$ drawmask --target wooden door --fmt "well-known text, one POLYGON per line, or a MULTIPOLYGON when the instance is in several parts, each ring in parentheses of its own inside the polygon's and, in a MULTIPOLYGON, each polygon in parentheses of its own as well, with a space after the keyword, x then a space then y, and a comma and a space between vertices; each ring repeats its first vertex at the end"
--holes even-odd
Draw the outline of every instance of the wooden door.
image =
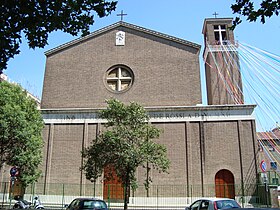
POLYGON ((216 197, 222 197, 235 199, 235 193, 234 178, 233 174, 228 170, 223 169, 218 172, 217 173, 215 177, 215 189, 216 197))
POLYGON ((104 169, 104 173, 105 181, 104 179, 103 197, 106 201, 107 200, 118 202, 118 201, 122 202, 124 199, 124 190, 120 181, 119 180, 113 167, 108 167, 104 169), (111 177, 110 179, 106 179, 106 177, 109 175, 111 177))

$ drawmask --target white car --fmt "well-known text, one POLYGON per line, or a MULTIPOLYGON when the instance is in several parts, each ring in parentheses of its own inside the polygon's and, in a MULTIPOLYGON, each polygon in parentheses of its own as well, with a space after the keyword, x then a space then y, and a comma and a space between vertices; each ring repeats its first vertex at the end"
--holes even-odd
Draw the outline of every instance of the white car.
POLYGON ((203 198, 194 202, 188 207, 186 207, 186 210, 217 210, 224 209, 237 208, 241 208, 241 207, 234 199, 224 198, 203 198))

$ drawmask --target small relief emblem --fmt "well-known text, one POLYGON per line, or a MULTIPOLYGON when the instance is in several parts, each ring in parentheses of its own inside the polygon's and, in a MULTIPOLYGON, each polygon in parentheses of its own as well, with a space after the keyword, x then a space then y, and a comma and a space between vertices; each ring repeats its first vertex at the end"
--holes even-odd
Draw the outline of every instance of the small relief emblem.
POLYGON ((120 31, 116 33, 116 45, 119 46, 124 46, 125 44, 125 32, 121 31, 120 31))

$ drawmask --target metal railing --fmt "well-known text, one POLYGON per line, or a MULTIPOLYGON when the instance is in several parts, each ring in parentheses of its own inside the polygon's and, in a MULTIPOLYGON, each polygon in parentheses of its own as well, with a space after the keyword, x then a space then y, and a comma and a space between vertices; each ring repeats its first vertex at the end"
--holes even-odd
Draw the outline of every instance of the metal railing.
MULTIPOLYGON (((227 197, 228 190, 234 191, 236 201, 244 207, 248 207, 248 205, 256 207, 267 207, 271 206, 272 200, 272 191, 276 186, 270 186, 268 192, 264 184, 249 184, 247 185, 235 185, 231 186, 227 185, 220 186, 210 185, 191 185, 187 186, 183 185, 151 185, 147 192, 144 185, 140 185, 135 191, 130 190, 129 203, 129 208, 139 208, 143 209, 148 208, 158 208, 169 207, 181 209, 187 206, 197 199, 203 197, 216 197, 217 186, 220 191, 226 194, 220 194, 221 197, 227 197)), ((53 208, 63 209, 65 205, 70 203, 75 197, 96 197, 106 200, 110 208, 121 208, 123 204, 123 188, 119 185, 108 185, 106 191, 103 184, 88 184, 84 185, 68 184, 57 184, 49 184, 46 186, 42 184, 34 184, 27 187, 24 193, 24 199, 28 200, 32 202, 35 195, 40 197, 40 199, 44 205, 53 208)), ((13 205, 14 201, 9 182, 0 183, 0 207, 5 207, 13 205)))

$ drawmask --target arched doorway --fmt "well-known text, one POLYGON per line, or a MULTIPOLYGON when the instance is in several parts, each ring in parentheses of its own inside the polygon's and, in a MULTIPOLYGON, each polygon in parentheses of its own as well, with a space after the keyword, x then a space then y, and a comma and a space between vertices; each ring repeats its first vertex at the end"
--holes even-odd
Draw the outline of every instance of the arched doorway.
POLYGON ((233 199, 235 198, 235 194, 234 177, 233 175, 229 170, 223 169, 219 171, 218 171, 215 176, 215 191, 216 197, 220 197, 233 198, 233 199))

